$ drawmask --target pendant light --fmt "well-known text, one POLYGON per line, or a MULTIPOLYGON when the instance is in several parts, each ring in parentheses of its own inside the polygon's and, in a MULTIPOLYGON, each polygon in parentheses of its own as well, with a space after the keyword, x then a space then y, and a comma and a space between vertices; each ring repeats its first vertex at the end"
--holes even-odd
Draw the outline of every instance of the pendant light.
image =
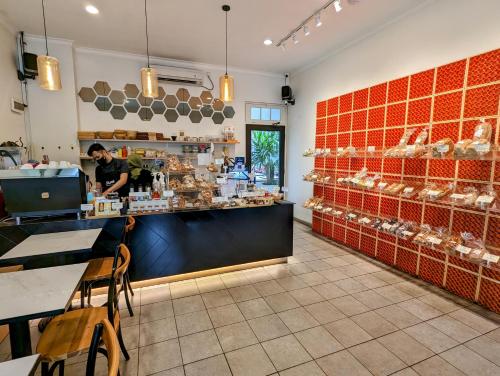
POLYGON ((62 89, 60 74, 59 63, 58 59, 49 55, 48 46, 45 15, 44 0, 41 0, 42 4, 42 10, 44 26, 45 43, 46 51, 46 55, 39 55, 37 58, 37 68, 38 74, 39 86, 43 89, 51 91, 57 91, 62 89))
POLYGON ((142 95, 145 97, 155 98, 159 96, 158 79, 156 70, 150 67, 149 44, 148 29, 147 6, 147 0, 144 0, 144 6, 146 26, 146 36, 147 58, 147 67, 141 68, 141 73, 142 95))
POLYGON ((225 13, 226 20, 225 21, 226 32, 225 37, 225 68, 226 66, 225 74, 220 76, 219 82, 220 90, 220 94, 219 99, 225 102, 229 102, 233 101, 234 97, 234 78, 227 73, 227 55, 228 47, 227 49, 228 44, 227 19, 228 12, 230 11, 230 5, 223 5, 222 9, 225 13))

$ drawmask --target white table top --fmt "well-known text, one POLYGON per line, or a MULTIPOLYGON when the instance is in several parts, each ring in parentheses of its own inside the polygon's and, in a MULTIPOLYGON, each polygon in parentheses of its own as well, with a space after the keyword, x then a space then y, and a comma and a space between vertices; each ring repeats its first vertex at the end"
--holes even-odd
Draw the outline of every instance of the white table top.
POLYGON ((62 313, 70 302, 77 287, 89 263, 75 264, 6 273, 0 273, 0 297, 2 304, 0 304, 0 321, 7 320, 4 322, 15 321, 11 319, 18 319, 44 317, 49 312, 53 312, 62 313))
POLYGON ((91 248, 102 230, 102 228, 94 229, 72 231, 49 233, 30 236, 0 257, 0 260, 5 259, 34 256, 78 250, 87 249, 91 248))
POLYGON ((38 354, 29 356, 23 357, 16 359, 3 362, 0 362, 0 376, 29 376, 34 375, 36 368, 37 368, 40 355, 38 354))

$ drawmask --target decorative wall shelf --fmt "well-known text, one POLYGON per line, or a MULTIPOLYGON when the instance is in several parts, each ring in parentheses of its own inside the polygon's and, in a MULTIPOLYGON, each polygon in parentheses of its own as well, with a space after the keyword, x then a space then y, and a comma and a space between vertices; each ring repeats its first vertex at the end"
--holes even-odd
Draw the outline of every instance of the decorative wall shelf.
POLYGON ((149 143, 172 144, 177 144, 181 145, 186 144, 207 144, 214 143, 212 144, 230 145, 234 145, 239 144, 239 141, 234 142, 218 141, 184 141, 162 140, 139 140, 133 139, 135 140, 125 139, 79 139, 80 142, 89 142, 102 143, 106 142, 121 143, 149 143))

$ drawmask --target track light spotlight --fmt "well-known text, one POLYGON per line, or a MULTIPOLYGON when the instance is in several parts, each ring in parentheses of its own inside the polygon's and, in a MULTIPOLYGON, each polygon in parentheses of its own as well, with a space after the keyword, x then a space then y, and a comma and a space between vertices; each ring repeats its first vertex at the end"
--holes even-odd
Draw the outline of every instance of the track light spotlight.
POLYGON ((298 44, 299 43, 299 39, 298 41, 297 37, 295 33, 292 35, 292 40, 294 44, 298 44))
POLYGON ((304 36, 306 36, 310 35, 310 31, 307 25, 304 25, 303 28, 304 36))
POLYGON ((335 0, 333 4, 336 12, 338 13, 339 12, 342 10, 341 1, 342 0, 335 0))
POLYGON ((322 24, 321 17, 320 13, 319 13, 315 15, 315 25, 316 27, 320 27, 322 24))

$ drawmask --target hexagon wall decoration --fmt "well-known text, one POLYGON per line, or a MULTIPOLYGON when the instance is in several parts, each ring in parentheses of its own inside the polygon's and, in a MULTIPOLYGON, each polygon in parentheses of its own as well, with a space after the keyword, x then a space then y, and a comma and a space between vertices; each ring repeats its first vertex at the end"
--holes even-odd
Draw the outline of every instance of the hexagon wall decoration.
POLYGON ((122 91, 116 90, 112 90, 109 96, 110 99, 112 103, 118 105, 122 105, 125 101, 125 95, 122 91))
POLYGON ((137 113, 140 107, 138 101, 135 99, 127 99, 124 106, 127 112, 132 113, 137 113))
POLYGON ((110 113, 114 119, 120 120, 124 119, 127 113, 125 110, 126 109, 122 106, 118 106, 117 105, 113 106, 110 112, 110 113))
POLYGON ((93 103, 95 99, 97 96, 95 92, 92 88, 84 87, 82 87, 79 92, 79 95, 83 102, 86 102, 93 103))
POLYGON ((213 97, 212 92, 204 90, 206 91, 202 91, 202 94, 201 92, 200 97, 203 103, 206 104, 211 104, 213 99, 213 97))
POLYGON ((167 110, 164 115, 167 121, 170 122, 176 122, 179 117, 179 116, 176 110, 174 109, 167 109, 167 110))
POLYGON ((213 122, 216 124, 222 124, 224 120, 224 117, 222 113, 220 112, 215 112, 212 117, 213 122))
POLYGON ((200 98, 198 97, 191 97, 188 102, 190 107, 194 110, 198 110, 201 108, 202 104, 202 102, 200 98))
POLYGON ((180 102, 187 102, 189 99, 190 95, 188 90, 184 88, 181 88, 177 90, 176 95, 180 102))
POLYGON ((108 96, 111 91, 111 89, 108 83, 104 81, 97 81, 94 85, 94 89, 97 94, 101 96, 108 96))
POLYGON ((144 97, 141 91, 137 99, 140 105, 146 107, 152 106, 151 105, 153 101, 153 98, 148 97, 144 97))
POLYGON ((105 97, 98 97, 95 102, 95 106, 97 107, 99 111, 109 111, 112 106, 111 102, 110 102, 109 98, 105 97))
POLYGON ((138 87, 134 84, 126 84, 124 88, 125 96, 126 94, 127 98, 137 98, 138 94, 139 96, 139 91, 138 87))
POLYGON ((209 105, 204 105, 201 109, 201 113, 203 116, 204 117, 211 117, 213 114, 213 108, 209 105))
POLYGON ((190 110, 189 104, 182 102, 177 105, 177 112, 182 116, 186 116, 189 114, 190 110))
POLYGON ((235 113, 234 108, 231 106, 226 106, 223 111, 224 116, 227 118, 233 118, 235 113))
POLYGON ((174 95, 166 95, 166 96, 164 100, 165 105, 166 103, 167 108, 176 108, 176 107, 178 103, 177 97, 174 95))
POLYGON ((141 107, 138 113, 139 116, 141 120, 145 121, 149 121, 152 119, 153 115, 151 108, 147 107, 141 107))
POLYGON ((166 107, 163 101, 159 100, 154 100, 152 105, 151 106, 152 111, 156 114, 162 115, 165 112, 166 108, 166 107))
POLYGON ((215 111, 222 111, 224 107, 224 102, 221 100, 217 98, 215 99, 214 100, 212 106, 215 111))
POLYGON ((201 115, 200 111, 196 110, 193 110, 189 115, 189 117, 192 123, 200 123, 202 119, 202 115, 201 115))

